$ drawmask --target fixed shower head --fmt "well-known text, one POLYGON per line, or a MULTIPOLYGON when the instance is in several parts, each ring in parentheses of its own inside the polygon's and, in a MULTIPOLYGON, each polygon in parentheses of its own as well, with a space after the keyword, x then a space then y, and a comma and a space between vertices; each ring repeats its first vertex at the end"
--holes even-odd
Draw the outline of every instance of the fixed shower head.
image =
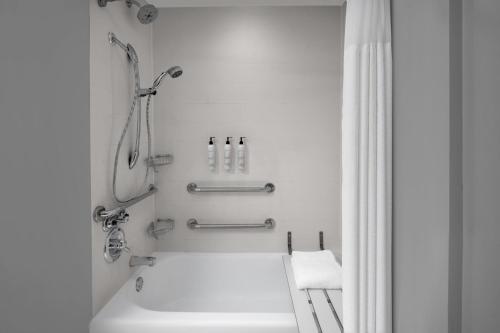
POLYGON ((143 24, 148 24, 152 22, 157 18, 158 14, 158 10, 154 5, 150 4, 149 4, 143 0, 133 0, 135 1, 131 1, 131 3, 136 4, 139 8, 137 15, 138 20, 143 24))
POLYGON ((156 90, 160 85, 163 80, 167 74, 172 78, 176 78, 182 75, 183 71, 181 67, 179 66, 174 66, 163 72, 154 80, 152 88, 156 90))
MULTIPOLYGON (((158 14, 158 9, 153 5, 148 3, 144 0, 124 0, 129 8, 133 5, 137 6, 139 9, 137 15, 138 20, 143 24, 148 24, 152 22, 157 18, 158 14)), ((113 2, 119 0, 97 0, 99 7, 106 7, 108 2, 113 2)))

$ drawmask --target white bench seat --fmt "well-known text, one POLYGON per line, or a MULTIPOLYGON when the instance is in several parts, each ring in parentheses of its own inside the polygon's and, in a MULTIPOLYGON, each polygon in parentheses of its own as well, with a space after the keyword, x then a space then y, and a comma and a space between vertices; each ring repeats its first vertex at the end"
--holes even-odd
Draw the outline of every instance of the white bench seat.
MULTIPOLYGON (((334 315, 323 290, 309 290, 309 295, 312 302, 312 306, 309 304, 307 291, 297 289, 294 278, 291 262, 291 256, 285 255, 283 259, 293 304, 298 327, 300 333, 342 333, 341 329, 334 315), (318 323, 317 324, 312 309, 313 307, 315 311, 318 323)), ((327 293, 338 316, 342 323, 342 290, 328 290, 327 293)))

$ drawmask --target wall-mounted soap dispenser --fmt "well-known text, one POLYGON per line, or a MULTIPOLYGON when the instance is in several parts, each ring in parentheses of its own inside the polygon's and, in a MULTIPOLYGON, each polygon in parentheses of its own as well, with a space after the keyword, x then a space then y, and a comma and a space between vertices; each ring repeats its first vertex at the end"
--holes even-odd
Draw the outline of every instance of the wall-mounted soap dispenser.
POLYGON ((244 172, 246 170, 247 164, 247 160, 246 162, 247 156, 247 151, 246 153, 247 148, 244 139, 246 139, 246 137, 240 137, 240 140, 237 149, 238 169, 240 172, 244 172))
POLYGON ((232 168, 233 161, 232 146, 230 139, 232 139, 232 137, 227 137, 226 140, 224 147, 224 170, 227 172, 231 172, 232 168))
POLYGON ((217 156, 216 147, 214 143, 214 141, 215 137, 211 137, 209 138, 208 149, 208 166, 210 171, 215 172, 216 170, 216 162, 217 156))

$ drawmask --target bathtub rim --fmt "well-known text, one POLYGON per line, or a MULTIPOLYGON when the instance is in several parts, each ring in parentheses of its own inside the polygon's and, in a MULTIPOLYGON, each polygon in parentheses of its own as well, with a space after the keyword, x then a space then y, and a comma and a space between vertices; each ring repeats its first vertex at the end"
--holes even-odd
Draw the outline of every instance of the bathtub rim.
MULTIPOLYGON (((130 289, 134 287, 136 279, 147 270, 154 269, 154 267, 139 267, 132 272, 129 278, 100 310, 94 316, 89 325, 92 333, 92 327, 112 321, 116 324, 119 320, 124 325, 139 324, 143 322, 173 326, 198 327, 202 325, 212 326, 216 325, 229 326, 240 325, 244 322, 250 323, 254 327, 274 325, 297 326, 293 305, 290 312, 188 312, 162 311, 146 308, 133 301, 129 295, 130 289)), ((272 255, 278 257, 283 265, 283 257, 288 255, 283 252, 197 252, 181 251, 169 252, 157 251, 150 254, 157 257, 158 265, 166 259, 186 255, 209 256, 266 256, 272 255)), ((284 277, 287 279, 285 270, 283 270, 284 277)), ((292 302, 289 289, 288 296, 292 302)))

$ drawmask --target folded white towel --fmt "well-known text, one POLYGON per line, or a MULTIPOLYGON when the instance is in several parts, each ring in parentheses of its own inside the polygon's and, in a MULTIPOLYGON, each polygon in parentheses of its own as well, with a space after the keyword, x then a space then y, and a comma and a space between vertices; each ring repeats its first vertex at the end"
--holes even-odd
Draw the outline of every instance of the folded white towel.
POLYGON ((332 252, 328 250, 323 251, 307 252, 297 251, 293 251, 291 261, 296 284, 298 289, 342 289, 342 275, 341 268, 332 252))

